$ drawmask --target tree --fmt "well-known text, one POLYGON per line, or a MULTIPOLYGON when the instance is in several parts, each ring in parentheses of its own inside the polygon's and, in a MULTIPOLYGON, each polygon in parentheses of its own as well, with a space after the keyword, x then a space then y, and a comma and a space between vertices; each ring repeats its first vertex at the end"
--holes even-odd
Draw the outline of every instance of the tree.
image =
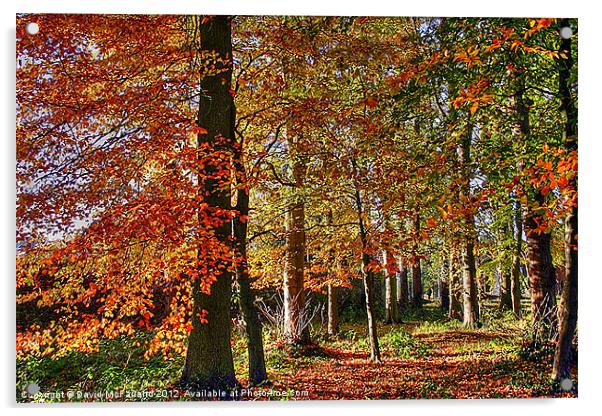
POLYGON ((512 259, 511 280, 512 308, 515 318, 519 319, 522 315, 521 306, 522 291, 521 290, 521 268, 522 246, 523 233, 521 212, 519 203, 514 200, 513 207, 514 212, 511 231, 513 232, 513 248, 512 259))
MULTIPOLYGON (((417 253, 418 247, 416 242, 414 248, 415 252, 414 257, 412 261, 412 303, 414 308, 418 308, 422 307, 423 301, 423 293, 422 274, 420 264, 420 258, 417 253)), ((414 218, 413 225, 413 230, 415 234, 415 238, 414 242, 418 240, 418 236, 420 232, 420 217, 419 213, 416 213, 414 218)))
POLYGON ((391 254, 387 250, 383 250, 382 254, 383 258, 383 270, 385 282, 385 317, 384 322, 387 324, 399 322, 399 307, 397 301, 397 287, 396 264, 391 254))
POLYGON ((463 313, 461 293, 462 293, 462 286, 460 278, 459 255, 456 243, 453 239, 450 241, 449 258, 449 279, 448 277, 450 298, 448 317, 451 319, 462 319, 463 313))
MULTIPOLYGON (((367 316, 368 336, 370 344, 370 357, 372 361, 379 362, 381 361, 380 351, 377 333, 377 324, 374 317, 374 283, 373 260, 370 255, 371 248, 368 243, 368 238, 366 230, 366 225, 364 221, 364 208, 359 187, 356 182, 355 193, 355 200, 360 232, 360 239, 362 246, 362 269, 365 299, 365 303, 367 316)), ((356 172, 355 178, 357 182, 357 165, 353 161, 356 172)))
POLYGON ((247 259, 247 237, 249 210, 249 188, 246 176, 246 170, 242 162, 242 156, 238 150, 234 157, 236 169, 239 175, 241 184, 237 190, 236 209, 238 215, 232 221, 232 229, 237 253, 239 257, 236 267, 236 280, 238 284, 240 293, 240 307, 245 323, 248 342, 249 366, 249 379, 252 384, 258 385, 268 380, 265 364, 262 330, 262 323, 255 305, 255 296, 251 287, 251 281, 247 259))
MULTIPOLYGON (((462 261, 463 301, 463 310, 464 326, 471 327, 475 327, 479 319, 479 313, 477 289, 477 275, 475 259, 475 251, 474 220, 469 210, 465 216, 465 230, 466 234, 461 257, 462 261)), ((468 130, 461 142, 462 167, 463 179, 464 183, 462 189, 461 198, 468 202, 471 197, 470 187, 471 173, 471 152, 470 148, 472 139, 472 125, 469 124, 468 130)))
POLYGON ((450 307, 450 297, 448 277, 449 275, 449 257, 446 252, 442 260, 441 273, 438 277, 438 282, 439 296, 441 304, 441 310, 447 313, 450 307))
MULTIPOLYGON (((527 240, 528 273, 531 292, 531 300, 534 325, 539 336, 549 339, 556 330, 556 274, 551 253, 551 233, 539 227, 542 216, 532 207, 540 207, 545 204, 545 197, 539 188, 531 190, 532 200, 523 206, 524 212, 524 220, 523 225, 527 240)), ((519 121, 517 135, 528 142, 530 133, 529 112, 523 96, 524 87, 519 87, 515 95, 516 111, 519 121)))
MULTIPOLYGON (((564 222, 565 228, 565 273, 566 279, 563 286, 559 311, 559 336, 555 353, 552 374, 552 379, 557 380, 570 377, 570 370, 572 355, 572 343, 577 324, 578 296, 578 269, 577 246, 578 227, 577 204, 576 198, 577 194, 577 175, 575 171, 568 182, 573 199, 569 200, 566 218, 564 222)), ((570 85, 571 71, 574 64, 572 52, 572 37, 564 35, 561 41, 558 60, 559 72, 559 90, 561 102, 561 110, 565 119, 563 138, 563 144, 568 154, 575 154, 577 150, 577 110, 570 85)), ((571 27, 568 19, 562 19, 559 23, 560 30, 571 27)))
POLYGON ((407 309, 409 305, 408 294, 408 269, 403 260, 398 258, 398 269, 397 294, 397 300, 399 308, 399 315, 401 316, 407 309))
POLYGON ((231 245, 230 166, 233 144, 234 107, 230 87, 232 64, 230 18, 222 17, 41 15, 19 17, 18 67, 18 236, 23 248, 18 261, 19 302, 39 302, 54 311, 43 325, 24 328, 18 335, 18 354, 63 355, 72 350, 94 351, 101 340, 152 328, 155 335, 146 346, 148 355, 163 353, 166 358, 187 352, 187 359, 182 381, 195 387, 235 388, 236 384, 231 352, 229 307, 233 258, 231 245), (23 20, 34 18, 43 29, 38 37, 25 35, 23 20), (146 30, 127 31, 131 24, 146 30), (47 77, 37 70, 44 67, 47 77))
MULTIPOLYGON (((203 20, 199 18, 193 19, 199 34, 199 47, 202 52, 214 54, 217 62, 223 62, 224 67, 214 74, 201 76, 200 85, 201 94, 199 99, 198 126, 207 130, 198 134, 199 163, 204 163, 206 168, 204 174, 208 179, 199 179, 199 183, 203 183, 203 198, 210 209, 230 211, 231 198, 230 189, 223 186, 224 176, 230 173, 221 171, 221 158, 212 160, 203 155, 204 148, 209 148, 218 155, 232 153, 235 141, 234 127, 235 119, 235 109, 233 97, 230 92, 232 79, 232 40, 230 16, 216 16, 203 20)), ((220 273, 211 287, 211 294, 203 293, 198 283, 193 283, 193 297, 192 329, 189 339, 185 365, 181 383, 199 388, 233 388, 238 384, 235 377, 230 340, 230 306, 232 273, 229 264, 225 263, 216 266, 220 273), (205 328, 200 324, 203 311, 207 311, 205 328)), ((213 229, 214 234, 218 240, 227 245, 231 234, 230 223, 225 221, 213 229)))

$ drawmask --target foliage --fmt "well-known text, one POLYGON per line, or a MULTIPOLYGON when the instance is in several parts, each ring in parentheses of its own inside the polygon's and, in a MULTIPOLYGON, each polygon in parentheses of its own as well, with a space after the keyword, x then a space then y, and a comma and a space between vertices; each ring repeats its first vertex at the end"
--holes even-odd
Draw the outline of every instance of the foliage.
MULTIPOLYGON (((361 397, 474 397, 467 387, 476 381, 478 393, 490 397, 552 394, 542 378, 527 387, 527 375, 546 370, 551 346, 539 338, 537 317, 528 315, 519 320, 480 299, 481 319, 478 330, 464 330, 429 298, 424 308, 406 308, 401 317, 404 327, 377 328, 388 361, 380 377, 377 367, 362 361, 370 343, 360 322, 367 319, 361 278, 370 273, 378 278, 377 291, 382 288, 382 277, 422 267, 419 278, 425 293, 437 293, 452 272, 476 270, 483 298, 515 267, 534 266, 522 241, 549 235, 551 256, 559 270, 565 265, 563 220, 577 205, 578 152, 564 145, 558 66, 566 57, 559 51, 558 18, 455 18, 243 16, 231 17, 233 55, 224 57, 203 48, 197 29, 212 24, 212 16, 165 16, 21 14, 17 16, 17 185, 17 343, 19 384, 34 378, 60 388, 147 388, 157 377, 172 385, 187 350, 187 338, 213 319, 208 311, 193 312, 193 287, 210 297, 213 284, 222 274, 247 271, 267 325, 266 362, 284 389, 312 386, 328 397, 350 397, 342 388, 359 379, 365 386, 361 397), (302 286, 310 293, 296 323, 317 333, 327 287, 340 287, 342 329, 336 339, 316 334, 317 344, 296 348, 279 343, 285 319, 284 304, 266 296, 282 293, 286 262, 292 254, 303 257, 302 286), (225 95, 236 103, 236 112, 208 106, 202 80, 232 73, 234 79, 225 95), (210 126, 199 124, 199 114, 210 110, 235 122, 231 132, 208 139, 210 126), (516 343, 507 339, 518 331, 537 341, 523 348, 522 357, 534 362, 531 368, 516 357, 516 343), (447 375, 428 364, 443 354, 459 354, 447 375), (234 224, 246 224, 239 250, 223 231, 234 224), (211 191, 229 190, 222 207, 210 205, 211 191), (303 253, 292 253, 289 241, 293 232, 299 234, 303 253), (490 394, 480 377, 488 370, 494 379, 490 394), (302 209, 303 219, 292 231, 291 214, 302 209), (25 33, 26 22, 39 23, 39 35, 25 33), (409 359, 425 374, 414 374, 406 368, 409 359), (525 235, 519 229, 521 214, 529 220, 525 235), (320 365, 335 384, 321 382, 320 365), (247 213, 239 209, 248 197, 247 213), (504 372, 522 370, 516 378, 504 372), (360 366, 357 380, 349 376, 360 366), (453 262, 456 250, 462 265, 453 262)), ((233 344, 235 369, 246 378, 244 328, 241 324, 233 344)), ((577 51, 574 47, 574 65, 567 75, 570 92, 577 106, 577 51)), ((228 318, 241 323, 235 307, 228 318)), ((385 310, 377 294, 376 311, 385 310)))

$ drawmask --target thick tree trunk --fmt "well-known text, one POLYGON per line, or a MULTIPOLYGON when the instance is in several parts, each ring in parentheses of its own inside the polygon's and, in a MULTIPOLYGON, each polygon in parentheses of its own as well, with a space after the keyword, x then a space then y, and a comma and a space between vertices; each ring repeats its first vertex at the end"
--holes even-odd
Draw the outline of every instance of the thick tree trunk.
MULTIPOLYGON (((237 201, 236 208, 238 215, 233 221, 233 230, 235 245, 239 261, 236 267, 236 275, 240 296, 240 308, 245 323, 247 338, 249 377, 249 381, 251 385, 258 385, 267 381, 262 334, 262 323, 257 309, 255 305, 255 296, 252 290, 247 261, 247 253, 246 249, 247 237, 247 221, 240 221, 240 216, 248 217, 249 211, 249 197, 247 189, 238 189, 237 194, 237 201)), ((237 170, 242 177, 244 182, 244 166, 239 160, 237 163, 237 170)))
MULTIPOLYGON (((283 285, 284 321, 284 334, 287 342, 294 344, 305 345, 310 343, 310 317, 307 309, 304 282, 306 247, 305 222, 305 199, 303 193, 307 168, 305 157, 299 145, 300 136, 295 133, 293 122, 287 123, 286 138, 288 150, 288 157, 292 173, 292 183, 288 185, 290 189, 290 201, 286 215, 286 247, 283 285)), ((296 64, 295 59, 285 56, 282 59, 282 67, 283 75, 288 87, 293 88, 295 81, 288 67, 296 64)))
POLYGON ((338 288, 329 283, 327 297, 328 295, 328 323, 327 332, 329 336, 334 336, 338 333, 339 325, 338 302, 338 288))
POLYGON ((384 268, 383 270, 385 282, 385 317, 384 324, 399 323, 399 309, 396 298, 397 290, 396 273, 390 273, 391 264, 394 264, 394 260, 390 253, 386 250, 383 250, 383 258, 384 268))
MULTIPOLYGON (((229 390, 237 387, 230 341, 230 307, 232 274, 230 264, 225 265, 211 286, 211 295, 201 292, 199 279, 195 279, 192 285, 193 308, 192 321, 193 328, 189 336, 186 360, 180 383, 188 388, 229 390), (207 311, 207 323, 201 323, 202 311, 207 311)), ((203 93, 200 97, 197 125, 206 129, 208 133, 198 135, 199 148, 206 146, 214 150, 230 152, 233 148, 235 112, 233 98, 230 93, 232 72, 231 61, 232 51, 230 17, 216 16, 202 22, 200 17, 195 19, 200 36, 200 49, 215 52, 226 62, 230 62, 230 66, 220 73, 203 76, 200 83, 203 93)), ((215 178, 203 179, 199 178, 201 195, 210 207, 228 211, 231 207, 231 196, 229 188, 219 186, 219 179, 215 178)), ((215 237, 223 244, 228 244, 231 232, 230 221, 224 217, 222 223, 214 228, 215 237)), ((220 169, 221 160, 204 160, 208 176, 215 175, 220 169)), ((209 259, 198 258, 203 263, 209 259)), ((202 157, 211 158, 204 154, 202 157)))
POLYGON ((466 327, 476 327, 479 318, 478 309, 478 303, 476 267, 474 253, 474 245, 471 238, 467 238, 462 255, 463 299, 463 325, 466 327))
MULTIPOLYGON (((531 294, 531 305, 533 320, 533 330, 535 338, 544 339, 552 338, 556 332, 557 328, 555 287, 556 289, 556 275, 551 256, 551 234, 537 229, 542 216, 537 212, 537 208, 545 205, 545 197, 537 190, 529 190, 531 200, 523 207, 524 213, 524 229, 527 241, 527 264, 531 294)), ((522 142, 528 142, 530 134, 529 110, 524 97, 525 88, 523 76, 519 75, 517 79, 517 89, 514 95, 514 102, 517 119, 515 131, 516 139, 522 142)), ((519 166, 519 171, 523 170, 522 162, 519 166)))
MULTIPOLYGON (((475 327, 479 319, 479 312, 476 267, 474 248, 476 238, 474 226, 474 219, 471 213, 467 213, 464 218, 465 233, 461 259, 462 263, 463 303, 463 323, 465 327, 475 327)), ((469 126, 467 133, 463 139, 461 144, 463 184, 462 189, 462 195, 467 202, 471 199, 470 183, 472 176, 471 142, 472 138, 472 126, 469 126)))
POLYGON ((305 203, 302 193, 304 185, 306 166, 301 156, 297 154, 297 145, 289 133, 288 142, 291 155, 294 186, 292 190, 293 201, 286 216, 286 246, 284 280, 283 288, 284 292, 284 331, 288 342, 303 345, 310 343, 310 327, 309 316, 306 305, 304 285, 304 276, 306 247, 305 224, 305 203))
POLYGON ((535 338, 546 339, 550 339, 554 337, 557 329, 556 304, 556 276, 555 269, 552 262, 551 249, 551 234, 537 231, 538 226, 536 220, 538 215, 529 210, 525 218, 525 230, 527 238, 527 252, 529 281, 531 293, 531 305, 533 318, 534 332, 535 338))
POLYGON ((512 305, 512 309, 516 318, 520 319, 522 314, 521 307, 521 299, 522 295, 521 290, 521 268, 522 246, 522 235, 523 231, 520 204, 517 200, 515 204, 514 221, 514 227, 510 227, 514 233, 514 248, 512 258, 512 277, 511 283, 512 305))
POLYGON ((305 218, 304 205, 302 202, 298 202, 287 215, 286 228, 286 248, 284 278, 284 329, 286 337, 289 343, 304 344, 308 344, 310 341, 308 316, 305 303, 304 280, 305 256, 305 218))
POLYGON ((397 295, 397 304, 398 302, 400 320, 403 313, 407 310, 409 305, 408 298, 408 270, 402 259, 398 259, 398 268, 397 295))
POLYGON ((355 199, 360 231, 360 238, 362 246, 362 269, 367 317, 368 335, 371 351, 371 360, 380 363, 381 359, 377 333, 377 324, 374 318, 374 274, 370 266, 371 261, 371 257, 368 253, 369 247, 368 240, 364 223, 364 214, 361 196, 359 190, 356 185, 355 194, 355 199))
MULTIPOLYGON (((578 208, 576 203, 570 208, 565 221, 565 281, 562 292, 559 313, 559 336, 553 364, 552 379, 557 380, 570 377, 570 370, 572 359, 572 342, 577 326, 578 298, 578 208)), ((565 117, 564 145, 569 153, 577 151, 577 110, 573 101, 569 85, 570 73, 573 63, 571 48, 571 38, 561 40, 559 66, 560 64, 559 83, 561 98, 561 109, 565 117)), ((577 172, 569 182, 569 186, 577 191, 577 172)), ((569 27, 569 19, 563 19, 560 23, 561 27, 569 27)))
POLYGON ((562 291, 558 316, 559 316, 559 335, 555 352, 552 376, 553 380, 560 380, 566 378, 570 378, 570 370, 572 359, 572 342, 577 326, 578 296, 578 285, 577 274, 578 270, 577 241, 578 224, 577 215, 577 208, 576 206, 565 220, 565 240, 566 246, 565 250, 566 262, 565 268, 566 274, 566 279, 562 291))
POLYGON ((449 274, 448 279, 450 298, 448 318, 453 319, 462 319, 463 314, 462 291, 461 275, 459 263, 459 255, 456 243, 451 241, 450 245, 449 258, 449 274))

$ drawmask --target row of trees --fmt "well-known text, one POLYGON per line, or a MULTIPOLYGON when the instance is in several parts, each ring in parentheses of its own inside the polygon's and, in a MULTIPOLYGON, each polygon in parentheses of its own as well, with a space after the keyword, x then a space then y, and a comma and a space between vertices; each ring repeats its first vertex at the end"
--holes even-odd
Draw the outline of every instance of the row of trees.
POLYGON ((501 304, 520 317, 521 265, 527 265, 534 332, 538 340, 558 336, 553 378, 569 377, 571 343, 577 324, 577 143, 575 37, 559 37, 559 28, 577 26, 567 19, 459 19, 291 17, 53 16, 19 16, 17 47, 17 83, 18 303, 44 312, 44 319, 29 319, 17 328, 18 354, 62 355, 74 349, 93 351, 101 339, 148 329, 155 332, 147 354, 187 353, 182 383, 197 388, 232 388, 237 385, 230 346, 232 283, 236 283, 248 338, 250 383, 266 381, 261 322, 255 303, 257 290, 269 287, 283 290, 285 339, 294 344, 311 342, 307 290, 327 292, 330 334, 337 328, 337 289, 362 278, 372 361, 381 361, 373 303, 375 278, 383 274, 386 288, 385 322, 396 322, 404 308, 421 306, 423 299, 421 261, 426 259, 440 270, 442 303, 469 328, 479 324, 479 273, 501 275, 501 304), (566 267, 560 309, 556 315, 556 263, 566 267), (33 20, 43 28, 38 36, 25 35, 24 24, 33 20))

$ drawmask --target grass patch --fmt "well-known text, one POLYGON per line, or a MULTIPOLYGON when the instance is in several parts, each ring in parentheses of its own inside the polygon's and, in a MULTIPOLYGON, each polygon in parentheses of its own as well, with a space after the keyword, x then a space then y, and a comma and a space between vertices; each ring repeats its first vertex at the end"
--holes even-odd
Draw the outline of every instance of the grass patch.
POLYGON ((490 340, 473 343, 468 343, 460 344, 454 349, 458 352, 475 353, 482 353, 507 354, 518 355, 521 347, 520 340, 509 338, 495 338, 490 340))
POLYGON ((462 328, 462 322, 455 320, 442 320, 438 321, 428 321, 421 323, 413 329, 413 334, 423 334, 437 332, 443 332, 454 331, 462 328))
MULTIPOLYGON (((63 391, 101 392, 108 391, 145 391, 155 389, 170 389, 177 384, 184 362, 184 357, 178 356, 168 359, 159 356, 143 359, 144 350, 139 345, 151 335, 142 333, 129 337, 121 337, 101 342, 100 351, 96 353, 87 353, 73 352, 58 359, 32 357, 17 363, 17 402, 29 401, 42 402, 65 401, 65 399, 39 396, 34 398, 24 397, 23 392, 28 383, 36 383, 40 388, 40 393, 63 391)), ((75 397, 70 401, 86 401, 75 397)), ((149 400, 156 401, 157 397, 149 400)))
POLYGON ((381 336, 380 340, 383 350, 388 351, 398 357, 407 359, 412 358, 420 358, 429 354, 431 347, 427 344, 415 338, 407 331, 403 327, 399 327, 381 336))

